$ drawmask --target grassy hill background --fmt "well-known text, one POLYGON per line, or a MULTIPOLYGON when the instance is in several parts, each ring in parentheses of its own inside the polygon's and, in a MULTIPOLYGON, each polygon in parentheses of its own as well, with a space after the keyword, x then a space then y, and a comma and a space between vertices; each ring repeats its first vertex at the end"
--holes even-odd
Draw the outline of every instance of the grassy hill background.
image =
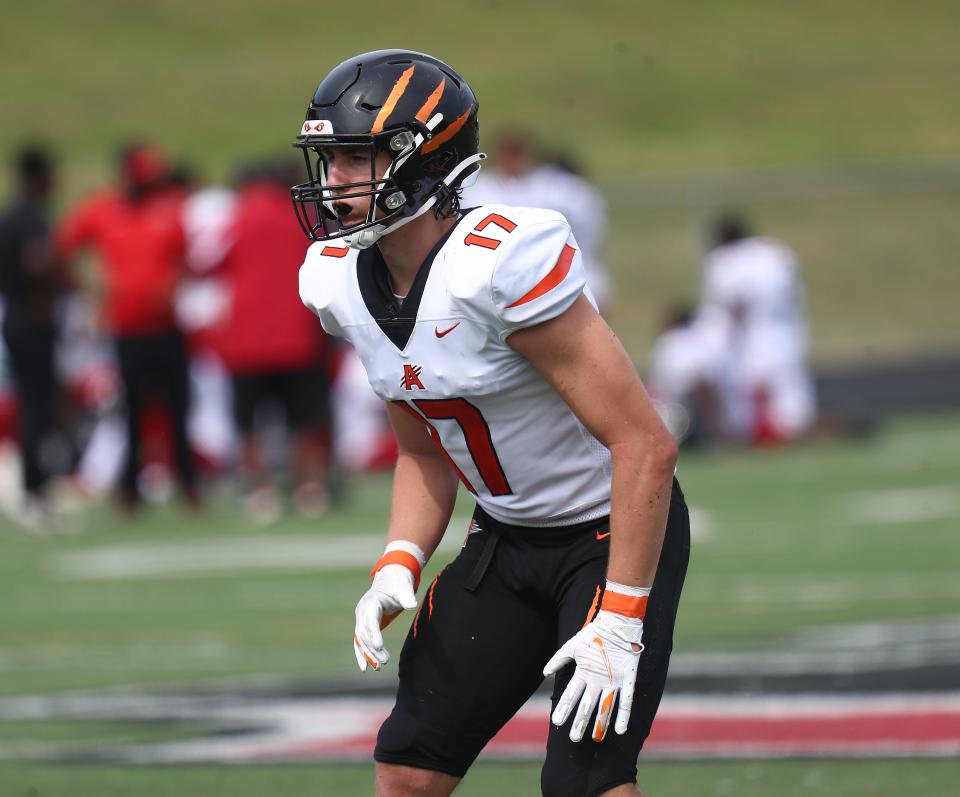
MULTIPOLYGON (((773 3, 768 0, 554 3, 496 0, 340 4, 286 0, 35 1, 5 5, 0 36, 0 157, 34 136, 52 143, 63 164, 59 209, 109 179, 112 152, 128 136, 147 137, 195 165, 208 181, 226 180, 236 162, 286 150, 315 84, 338 61, 361 50, 399 46, 432 52, 465 73, 479 95, 484 136, 516 123, 535 130, 546 145, 572 151, 605 192, 612 210, 608 262, 620 292, 611 319, 636 361, 643 363, 666 303, 695 295, 705 225, 720 208, 741 208, 765 231, 791 243, 805 264, 816 359, 857 360, 960 346, 955 300, 960 293, 960 105, 956 100, 960 7, 946 0, 773 3)), ((76 517, 76 535, 27 539, 0 525, 0 697, 116 685, 214 684, 228 678, 357 678, 349 642, 353 606, 367 566, 272 568, 251 560, 261 550, 331 545, 345 535, 378 551, 389 493, 383 478, 357 482, 351 503, 314 524, 293 516, 269 530, 255 529, 230 493, 217 497, 203 517, 161 507, 132 523, 103 505, 76 517), (168 561, 181 567, 146 578, 109 571, 111 563, 168 561), (203 553, 220 569, 188 572, 203 553)), ((699 530, 677 636, 678 652, 793 649, 823 626, 954 617, 958 603, 957 415, 895 421, 866 442, 818 442, 795 450, 700 454, 684 458, 681 478, 699 513, 699 530)), ((370 767, 131 768, 10 763, 17 749, 49 740, 92 743, 134 733, 130 726, 0 720, 0 790, 3 794, 146 795, 195 794, 369 794, 370 767)), ((957 781, 957 762, 879 762, 661 763, 644 766, 644 787, 655 793, 876 797, 895 784, 916 797, 945 795, 957 781)), ((535 794, 536 765, 477 767, 463 794, 535 794)), ((404 630, 397 623, 386 633, 395 649, 404 630)))
POLYGON ((755 218, 760 229, 791 242, 805 262, 817 360, 840 360, 956 345, 960 328, 951 310, 960 285, 954 260, 960 248, 960 116, 955 85, 960 59, 955 37, 960 10, 947 0, 781 4, 757 0, 559 4, 491 0, 354 4, 156 0, 152 2, 38 0, 5 8, 0 37, 1 152, 37 135, 57 147, 64 165, 61 206, 107 179, 116 144, 130 136, 148 137, 197 166, 209 180, 225 180, 236 161, 284 150, 291 139, 312 89, 330 67, 355 52, 393 45, 425 50, 449 61, 470 80, 480 98, 485 136, 506 124, 522 123, 550 145, 572 151, 605 190, 613 210, 608 262, 620 290, 612 321, 635 358, 642 362, 668 300, 695 296, 704 225, 718 208, 739 207, 755 218))

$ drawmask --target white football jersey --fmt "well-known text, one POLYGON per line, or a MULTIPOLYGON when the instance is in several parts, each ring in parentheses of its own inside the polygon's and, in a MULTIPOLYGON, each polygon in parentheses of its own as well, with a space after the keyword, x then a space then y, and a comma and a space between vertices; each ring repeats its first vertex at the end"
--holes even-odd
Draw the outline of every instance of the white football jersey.
POLYGON ((361 358, 373 390, 385 401, 395 402, 427 427, 463 482, 486 512, 504 522, 525 526, 568 525, 609 514, 610 459, 608 450, 583 427, 564 401, 527 360, 505 342, 513 331, 549 320, 566 311, 583 292, 594 302, 586 286, 579 250, 564 217, 552 211, 490 204, 467 212, 427 258, 406 298, 400 303, 391 294, 382 257, 376 247, 357 252, 332 241, 311 245, 300 273, 300 295, 306 306, 318 315, 327 332, 348 339, 361 358))
POLYGON ((473 185, 464 189, 463 201, 471 205, 502 204, 551 209, 561 213, 569 223, 579 245, 588 287, 601 307, 608 306, 613 297, 613 284, 602 259, 607 227, 606 203, 601 193, 586 179, 555 166, 541 164, 517 176, 510 176, 495 170, 482 169, 473 185))

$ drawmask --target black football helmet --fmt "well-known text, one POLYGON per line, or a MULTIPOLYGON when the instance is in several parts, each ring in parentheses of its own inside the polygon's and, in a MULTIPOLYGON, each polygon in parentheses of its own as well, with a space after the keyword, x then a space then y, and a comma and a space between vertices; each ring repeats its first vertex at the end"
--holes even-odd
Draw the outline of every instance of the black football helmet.
POLYGON ((473 92, 461 76, 443 62, 428 55, 405 50, 382 50, 354 56, 337 66, 323 79, 313 96, 294 146, 302 150, 310 180, 291 188, 292 201, 301 227, 310 240, 321 241, 340 238, 355 248, 366 248, 387 233, 436 207, 442 207, 467 178, 477 172, 484 154, 479 152, 478 103, 473 92), (333 147, 370 147, 371 179, 333 185, 327 182, 326 154, 333 147), (344 227, 333 209, 334 200, 372 196, 366 220, 344 227), (385 151, 391 160, 384 174, 376 174, 376 153, 385 151))

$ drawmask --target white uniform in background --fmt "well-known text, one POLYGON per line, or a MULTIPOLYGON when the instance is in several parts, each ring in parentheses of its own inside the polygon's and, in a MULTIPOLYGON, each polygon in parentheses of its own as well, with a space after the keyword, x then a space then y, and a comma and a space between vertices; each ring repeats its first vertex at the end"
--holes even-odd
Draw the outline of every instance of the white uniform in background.
POLYGON ((816 405, 813 384, 807 361, 808 335, 804 305, 804 291, 797 256, 788 246, 772 238, 752 237, 719 246, 708 255, 704 265, 701 322, 713 329, 724 342, 730 364, 730 379, 736 423, 753 430, 761 421, 772 425, 782 437, 791 438, 803 433, 815 421, 816 405))
MULTIPOLYGON (((657 337, 652 346, 646 384, 662 418, 676 439, 682 441, 706 419, 700 418, 704 393, 718 404, 714 409, 725 423, 730 423, 730 409, 725 403, 729 398, 729 391, 724 384, 728 376, 725 361, 726 354, 719 339, 702 323, 694 320, 687 324, 666 330, 657 337)), ((712 428, 702 430, 707 434, 728 432, 726 428, 720 430, 712 428)))
POLYGON ((547 321, 565 312, 583 292, 589 297, 578 246, 565 220, 553 211, 494 205, 475 209, 462 218, 419 275, 401 308, 391 309, 381 256, 376 247, 359 252, 327 242, 312 245, 300 273, 300 294, 307 307, 317 314, 328 333, 346 338, 356 348, 375 393, 385 401, 395 402, 429 428, 484 511, 504 522, 523 525, 569 525, 609 514, 610 486, 610 453, 582 426, 564 401, 525 358, 505 342, 513 331, 547 321))
POLYGON ((196 191, 185 200, 183 208, 183 223, 187 251, 186 258, 191 271, 195 274, 204 274, 217 267, 222 261, 232 243, 228 233, 233 220, 236 203, 236 196, 233 190, 223 187, 213 186, 196 191))
POLYGON ((385 435, 393 435, 383 403, 372 391, 363 366, 352 347, 344 347, 335 382, 331 387, 331 406, 333 430, 334 461, 348 471, 361 472, 385 464, 380 460, 385 450, 385 435))
MULTIPOLYGON (((195 192, 184 202, 182 219, 186 241, 186 259, 190 274, 179 286, 175 306, 180 327, 189 334, 213 327, 222 321, 229 310, 229 289, 224 279, 211 273, 220 265, 233 242, 230 235, 236 204, 236 195, 232 190, 222 187, 208 187, 195 192)), ((233 423, 232 390, 229 373, 218 355, 208 348, 191 351, 190 364, 191 399, 187 427, 191 445, 218 466, 223 466, 232 459, 236 445, 236 434, 233 423)))
POLYGON ((599 191, 586 179, 559 167, 551 165, 541 165, 528 170, 515 178, 495 171, 481 171, 472 187, 464 189, 462 206, 466 208, 491 204, 505 204, 514 206, 550 209, 561 213, 569 223, 579 245, 587 282, 601 310, 608 306, 612 298, 613 288, 611 280, 601 258, 607 233, 607 214, 605 201, 599 191))

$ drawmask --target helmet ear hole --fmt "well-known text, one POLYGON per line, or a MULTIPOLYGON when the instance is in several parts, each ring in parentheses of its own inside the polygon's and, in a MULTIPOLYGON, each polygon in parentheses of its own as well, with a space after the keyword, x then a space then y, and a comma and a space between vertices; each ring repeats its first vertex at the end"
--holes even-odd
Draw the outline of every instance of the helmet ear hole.
POLYGON ((426 160, 423 164, 423 172, 427 177, 443 179, 457 165, 458 161, 456 152, 452 150, 445 150, 426 160))

